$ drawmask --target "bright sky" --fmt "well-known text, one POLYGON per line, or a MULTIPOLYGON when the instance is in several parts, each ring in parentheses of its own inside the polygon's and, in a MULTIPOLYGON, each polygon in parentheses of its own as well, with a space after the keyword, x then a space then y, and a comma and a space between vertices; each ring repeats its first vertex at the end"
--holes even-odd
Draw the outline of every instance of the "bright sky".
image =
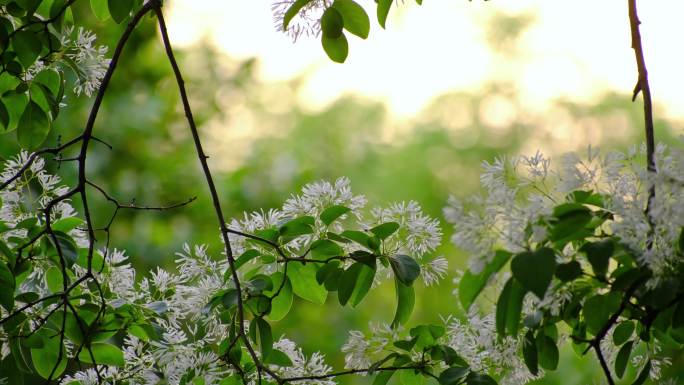
MULTIPOLYGON (((260 76, 265 80, 281 80, 308 73, 300 99, 301 104, 313 109, 322 107, 342 94, 351 92, 386 101, 397 117, 409 117, 420 111, 434 97, 451 90, 475 90, 490 81, 512 82, 517 85, 526 108, 543 109, 547 100, 560 96, 586 101, 609 90, 631 92, 636 80, 634 57, 630 45, 626 0, 577 0, 573 1, 519 0, 507 1, 425 0, 422 7, 408 0, 390 12, 386 30, 382 30, 373 18, 370 38, 365 41, 351 36, 349 57, 344 65, 333 63, 327 59, 317 39, 302 38, 295 44, 285 35, 274 29, 269 0, 172 0, 169 25, 172 41, 179 45, 191 45, 204 37, 229 55, 239 58, 257 57, 260 61, 260 76), (486 25, 497 12, 516 14, 532 12, 536 15, 532 26, 523 36, 512 58, 491 52, 486 42, 486 25)), ((684 53, 682 49, 684 1, 643 0, 638 2, 645 48, 654 100, 666 108, 662 111, 673 118, 684 118, 684 100, 681 95, 684 84, 684 53)), ((371 0, 358 0, 373 17, 375 3, 371 0)))

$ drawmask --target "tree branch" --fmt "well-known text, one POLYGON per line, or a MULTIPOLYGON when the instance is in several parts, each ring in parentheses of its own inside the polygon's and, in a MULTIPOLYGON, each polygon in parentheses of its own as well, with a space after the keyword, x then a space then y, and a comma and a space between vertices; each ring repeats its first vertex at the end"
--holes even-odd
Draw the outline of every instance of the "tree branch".
MULTIPOLYGON (((647 152, 647 168, 649 172, 653 173, 657 172, 655 160, 655 145, 652 100, 645 59, 639 26, 640 22, 637 11, 637 7, 636 0, 628 0, 629 16, 631 35, 631 45, 634 50, 638 73, 638 79, 633 94, 632 100, 635 100, 640 91, 643 97, 644 122, 647 152)), ((651 208, 656 195, 654 183, 649 183, 648 200, 646 210, 646 214, 651 224, 651 208)))

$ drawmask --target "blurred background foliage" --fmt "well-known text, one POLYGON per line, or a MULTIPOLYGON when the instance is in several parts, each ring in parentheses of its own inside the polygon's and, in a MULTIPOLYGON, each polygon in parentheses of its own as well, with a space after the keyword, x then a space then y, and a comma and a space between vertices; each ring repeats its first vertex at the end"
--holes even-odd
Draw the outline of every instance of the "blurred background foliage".
MULTIPOLYGON (((598 103, 580 104, 557 99, 545 114, 528 113, 515 88, 505 82, 484 83, 478 92, 454 92, 437 97, 426 109, 412 119, 397 122, 382 103, 357 96, 344 96, 321 111, 312 111, 296 101, 302 78, 276 83, 262 82, 257 75, 258 60, 237 61, 204 44, 182 51, 181 65, 227 217, 239 217, 243 212, 277 207, 307 182, 349 176, 355 192, 365 194, 371 206, 394 201, 417 200, 431 216, 439 217, 450 193, 463 197, 479 191, 480 162, 507 154, 532 153, 538 149, 553 156, 564 150, 584 148, 589 144, 618 150, 642 141, 640 105, 631 103, 629 94, 606 94, 598 103)), ((108 91, 95 128, 95 136, 113 148, 95 142, 88 157, 89 177, 123 203, 132 200, 141 205, 166 205, 197 196, 197 200, 187 207, 163 212, 120 211, 111 234, 111 247, 125 250, 141 273, 160 267, 173 268, 174 253, 185 243, 208 245, 215 258, 222 258, 218 228, 171 74, 160 45, 154 21, 143 22, 132 37, 108 91)), ((329 363, 341 369, 345 363, 339 350, 349 329, 368 331, 368 323, 389 322, 394 304, 393 291, 389 284, 372 293, 357 309, 341 308, 332 300, 323 307, 300 301, 288 317, 274 325, 274 333, 295 339, 308 352, 319 350, 327 354, 329 363)), ((448 314, 464 317, 453 293, 455 286, 450 277, 437 286, 417 289, 418 299, 413 321, 438 322, 448 314)), ((593 356, 585 360, 570 349, 562 351, 561 366, 539 384, 594 384, 601 376, 593 356)), ((488 43, 504 59, 515 50, 515 39, 533 19, 532 15, 502 16, 490 19, 488 43)), ((46 144, 51 146, 77 135, 84 125, 93 99, 69 97, 46 144)), ((96 21, 85 7, 77 17, 98 34, 98 42, 113 47, 123 27, 96 21)), ((466 266, 466 257, 449 243, 450 230, 443 221, 445 243, 438 252, 448 257, 452 273, 466 266)), ((114 208, 92 189, 95 223, 105 226, 114 208)), ((70 185, 76 178, 71 162, 48 161, 48 166, 70 185)), ((658 140, 673 143, 677 134, 672 122, 656 120, 658 140)), ((0 157, 4 160, 16 154, 19 148, 13 133, 0 140, 0 157)), ((669 372, 684 379, 684 361, 678 353, 669 372)), ((367 383, 363 378, 340 378, 340 384, 367 383)), ((104 247, 107 234, 99 233, 99 242, 104 247)))

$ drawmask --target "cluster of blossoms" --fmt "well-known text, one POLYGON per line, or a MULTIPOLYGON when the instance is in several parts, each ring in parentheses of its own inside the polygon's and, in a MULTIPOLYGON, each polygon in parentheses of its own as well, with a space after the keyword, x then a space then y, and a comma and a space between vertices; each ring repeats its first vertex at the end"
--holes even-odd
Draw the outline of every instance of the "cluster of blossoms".
POLYGON ((65 28, 61 38, 61 42, 66 56, 69 60, 67 62, 76 73, 77 77, 74 87, 74 92, 77 96, 83 93, 90 96, 99 89, 102 80, 110 63, 110 59, 106 58, 108 46, 95 46, 95 34, 80 27, 75 32, 72 26, 65 28))
MULTIPOLYGON (((123 361, 118 365, 99 368, 99 377, 93 367, 62 377, 60 384, 83 385, 105 383, 157 384, 161 383, 180 384, 196 378, 203 378, 205 384, 216 384, 236 372, 218 358, 214 346, 228 338, 229 328, 220 318, 218 312, 206 308, 211 296, 227 285, 225 276, 229 266, 226 260, 217 261, 208 255, 205 247, 199 246, 192 248, 186 245, 176 260, 177 274, 160 269, 139 280, 125 253, 117 249, 96 251, 93 258, 94 276, 99 283, 98 288, 84 280, 76 289, 81 298, 99 298, 104 294, 108 308, 107 322, 114 328, 121 327, 121 322, 134 322, 128 327, 122 343, 123 361)), ((0 192, 0 240, 11 249, 28 236, 21 223, 31 221, 41 225, 42 211, 51 200, 64 194, 69 190, 60 184, 60 178, 45 172, 43 159, 37 157, 30 167, 18 178, 0 192)), ((282 337, 272 345, 288 357, 292 364, 285 366, 270 365, 273 371, 285 376, 314 376, 328 374, 331 370, 319 352, 307 357, 291 340, 282 337)), ((20 302, 22 293, 46 296, 61 290, 61 286, 55 287, 51 284, 51 274, 60 272, 54 262, 47 258, 33 257, 30 270, 16 290, 20 302)), ((87 247, 87 241, 80 226, 84 223, 75 217, 75 212, 67 199, 63 200, 51 210, 53 224, 73 222, 68 233, 80 247, 87 247)), ((24 314, 28 319, 27 330, 40 329, 46 319, 59 310, 60 303, 30 307, 24 314)), ((19 156, 6 162, 0 176, 2 181, 10 180, 27 162, 30 154, 23 152, 19 156)), ((0 328, 0 361, 11 354, 9 335, 0 328)), ((87 273, 85 261, 79 260, 70 267, 69 275, 80 277, 87 273)), ((65 357, 77 357, 80 348, 70 340, 64 339, 65 357)), ((95 314, 83 299, 78 314, 95 314)), ((303 383, 311 385, 331 385, 329 380, 313 380, 303 383)), ((0 307, 0 320, 10 315, 4 307, 0 307)), ((257 378, 249 378, 250 383, 255 383, 257 378)), ((0 381, 7 380, 0 375, 0 381)))
MULTIPOLYGON (((604 338, 600 331, 608 317, 594 321, 591 314, 572 310, 575 305, 589 306, 614 295, 636 295, 635 301, 645 301, 644 307, 656 315, 677 303, 678 282, 681 276, 684 230, 684 151, 658 144, 655 153, 656 172, 649 172, 645 166, 646 146, 630 148, 627 152, 609 152, 604 154, 590 146, 584 156, 574 153, 565 154, 559 167, 552 167, 551 160, 538 152, 534 155, 496 159, 493 163, 484 162, 480 180, 486 194, 462 201, 452 196, 443 214, 454 226, 453 243, 470 254, 468 277, 470 286, 478 276, 482 286, 477 287, 478 294, 486 285, 493 286, 500 295, 496 317, 505 314, 503 282, 543 283, 542 292, 526 285, 524 290, 537 294, 522 297, 521 317, 527 317, 524 329, 533 340, 542 316, 566 320, 572 329, 572 341, 582 341, 588 324, 596 338, 604 338), (507 272, 497 273, 508 259, 531 260, 548 251, 552 269, 544 282, 511 265, 515 279, 507 272), (626 278, 621 276, 627 270, 644 280, 643 288, 626 289, 619 286, 626 278), (653 303, 653 293, 664 288, 671 292, 667 300, 653 303)), ((616 339, 599 339, 601 350, 612 367, 624 365, 632 347, 641 341, 633 334, 624 334, 631 323, 628 314, 614 319, 614 323, 626 323, 616 339), (624 342, 633 338, 625 350, 624 342)), ((662 355, 659 343, 640 344, 641 353, 634 353, 630 361, 637 368, 643 368, 652 379, 659 379, 661 368, 670 365, 670 358, 662 355)), ((521 344, 523 334, 509 336, 521 344)), ((469 361, 475 366, 478 358, 469 354, 469 361)), ((525 376, 515 376, 520 384, 526 382, 525 376)), ((618 310, 619 298, 614 306, 608 314, 618 310)), ((464 304, 468 307, 472 300, 467 295, 464 304)), ((547 338, 542 329, 536 338, 547 338)), ((521 269, 534 271, 535 267, 527 265, 521 269)), ((508 326, 500 326, 499 334, 508 326)), ((613 325, 607 335, 616 330, 613 325)), ((478 323, 471 319, 469 325, 478 323)), ((669 330, 666 322, 663 330, 669 330)))
POLYGON ((73 91, 77 96, 84 94, 89 97, 98 90, 105 75, 111 60, 106 57, 109 48, 103 45, 99 46, 95 45, 96 35, 80 26, 76 31, 73 26, 66 26, 62 32, 60 38, 61 50, 55 61, 50 62, 40 59, 25 71, 24 80, 28 82, 41 72, 47 70, 57 70, 61 71, 65 68, 71 69, 76 76, 73 91))
MULTIPOLYGON (((383 254, 390 256, 401 254, 408 254, 420 263, 422 280, 428 286, 436 283, 444 277, 448 269, 448 261, 442 256, 433 257, 429 255, 441 244, 442 232, 438 220, 424 214, 420 205, 414 201, 393 203, 386 207, 374 207, 369 214, 364 212, 367 202, 363 195, 353 195, 348 177, 340 177, 333 183, 326 181, 318 181, 303 186, 301 195, 294 195, 285 201, 281 209, 244 213, 242 218, 230 220, 229 227, 240 232, 255 233, 279 226, 294 218, 305 216, 316 218, 312 234, 304 234, 293 239, 283 246, 285 251, 296 256, 306 250, 314 240, 318 239, 330 231, 339 232, 351 228, 357 227, 361 230, 366 231, 381 223, 394 222, 399 224, 399 229, 383 241, 383 254), (327 225, 320 218, 321 212, 332 206, 343 206, 349 208, 349 212, 341 216, 339 220, 327 225)), ((250 248, 257 248, 266 255, 274 252, 271 246, 255 244, 239 235, 231 234, 230 239, 235 255, 240 255, 250 248)), ((272 263, 263 265, 266 272, 276 271, 278 265, 274 256, 272 263)), ((343 250, 347 253, 354 251, 354 244, 342 244, 343 250)), ((385 269, 386 274, 381 276, 389 276, 389 269, 385 269)))
MULTIPOLYGON (((91 273, 98 285, 82 280, 74 289, 83 300, 77 305, 79 313, 94 316, 100 297, 106 300, 107 315, 102 320, 109 328, 125 328, 120 350, 124 359, 119 363, 98 370, 88 368, 62 377, 60 383, 65 385, 125 382, 139 384, 180 384, 201 377, 205 384, 215 384, 238 373, 217 354, 217 346, 228 340, 231 331, 223 313, 211 306, 212 301, 234 285, 227 258, 212 258, 204 246, 186 246, 177 255, 175 273, 160 268, 139 279, 125 252, 115 249, 104 249, 94 252, 91 273)), ((244 214, 243 219, 230 221, 230 228, 255 234, 281 226, 296 217, 309 216, 316 218, 311 231, 292 238, 282 245, 283 250, 293 257, 310 247, 312 242, 332 231, 340 232, 351 227, 367 231, 373 226, 392 221, 398 228, 383 241, 382 255, 409 254, 422 264, 423 281, 429 285, 442 278, 448 269, 444 257, 429 260, 428 256, 441 242, 441 232, 438 221, 425 215, 416 202, 396 203, 384 208, 375 208, 366 216, 363 211, 367 199, 352 193, 348 178, 340 178, 333 183, 321 181, 305 185, 301 194, 290 197, 280 209, 244 214), (324 224, 320 215, 332 206, 344 206, 349 210, 332 223, 324 224)), ((38 157, 24 173, 2 191, 1 220, 6 226, 0 237, 10 249, 31 232, 18 224, 35 218, 34 227, 43 225, 42 210, 54 199, 67 193, 68 189, 60 184, 59 178, 45 172, 45 161, 38 157)), ((288 365, 268 363, 270 370, 283 378, 326 375, 332 370, 318 351, 309 357, 289 339, 282 337, 273 342, 273 348, 281 351, 290 360, 288 365)), ((55 258, 34 258, 28 274, 21 282, 16 293, 34 293, 39 296, 48 296, 62 290, 59 265, 55 258)), ((230 236, 233 249, 237 256, 254 247, 263 251, 260 263, 252 262, 254 268, 247 272, 238 269, 239 278, 246 281, 254 277, 256 272, 281 274, 283 263, 267 258, 274 248, 259 242, 248 243, 245 237, 230 236)), ((61 200, 51 211, 53 226, 65 226, 63 220, 68 219, 67 234, 74 239, 76 247, 86 248, 88 243, 83 230, 83 221, 77 218, 69 200, 61 200)), ((60 310, 60 302, 30 308, 24 313, 28 318, 27 330, 40 329, 44 321, 60 310)), ((0 176, 6 181, 19 172, 30 158, 26 152, 7 162, 0 176)), ((88 264, 83 255, 68 265, 69 276, 73 279, 88 276, 88 264)), ((80 345, 69 339, 64 339, 64 355, 69 358, 83 357, 80 345)), ((8 335, 0 334, 0 359, 11 354, 8 335)), ((333 385, 333 379, 322 378, 299 382, 311 385, 333 385)), ((0 320, 10 314, 0 306, 0 320)), ((256 373, 246 379, 251 383, 257 382, 256 373)), ((352 252, 352 245, 344 245, 343 252, 352 252)))
MULTIPOLYGON (((524 384, 542 376, 542 374, 535 376, 530 374, 518 353, 522 342, 512 337, 498 338, 494 325, 494 315, 481 316, 476 311, 471 311, 464 322, 454 317, 447 317, 437 329, 444 330, 443 334, 435 339, 432 343, 448 347, 452 349, 469 364, 472 370, 487 372, 499 378, 499 383, 503 385, 513 385, 524 384)), ((356 330, 350 331, 346 343, 342 346, 342 351, 345 355, 345 369, 360 369, 367 368, 389 354, 399 352, 395 342, 404 340, 409 334, 404 328, 395 329, 386 324, 375 325, 370 323, 369 327, 371 334, 367 337, 363 332, 356 330)), ((412 347, 409 354, 418 362, 424 353, 419 344, 412 347)), ((416 336, 415 329, 411 334, 416 336)))
MULTIPOLYGON (((498 247, 515 253, 526 250, 547 236, 543 223, 547 222, 554 206, 563 201, 566 194, 579 190, 592 191, 604 197, 604 204, 614 217, 606 230, 611 232, 636 255, 638 259, 654 273, 649 285, 656 285, 660 279, 670 274, 679 262, 676 255, 677 239, 684 221, 684 152, 675 148, 668 152, 663 144, 656 147, 656 173, 649 172, 644 165, 645 146, 631 148, 626 153, 610 152, 603 155, 595 148, 589 147, 584 158, 574 152, 563 156, 561 165, 556 169, 551 169, 551 161, 540 153, 530 156, 497 159, 491 164, 484 161, 481 182, 486 191, 485 196, 476 196, 464 202, 452 196, 444 212, 445 218, 454 225, 453 243, 471 255, 469 267, 473 272, 480 272, 492 259, 498 247), (649 196, 648 186, 654 185, 656 192, 648 214, 646 212, 649 196), (652 241, 652 247, 645 246, 652 241)), ((566 254, 571 255, 574 250, 565 250, 566 254)))
MULTIPOLYGON (((67 187, 58 185, 62 182, 59 176, 48 174, 44 169, 45 163, 42 158, 36 158, 29 168, 23 173, 22 177, 16 179, 5 188, 0 191, 0 200, 3 204, 0 208, 0 221, 13 227, 24 220, 34 217, 36 212, 44 209, 51 200, 64 194, 68 191, 67 187)), ((6 161, 0 175, 0 181, 9 181, 28 161, 30 156, 25 150, 18 155, 6 161)), ((67 200, 58 203, 52 208, 53 220, 75 216, 76 213, 67 200)), ((1 234, 5 240, 10 236, 25 236, 25 231, 17 230, 1 234)))

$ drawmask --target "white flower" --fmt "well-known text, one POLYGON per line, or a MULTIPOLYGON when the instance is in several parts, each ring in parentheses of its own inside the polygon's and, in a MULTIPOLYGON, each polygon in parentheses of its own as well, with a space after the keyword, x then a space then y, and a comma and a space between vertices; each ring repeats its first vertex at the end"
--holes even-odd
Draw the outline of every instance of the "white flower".
MULTIPOLYGON (((470 365, 473 370, 485 370, 500 377, 499 383, 506 385, 519 385, 524 384, 537 378, 531 374, 517 353, 521 348, 521 341, 512 337, 499 338, 495 330, 494 315, 479 316, 475 311, 471 311, 468 316, 468 322, 463 322, 450 318, 446 320, 448 345, 458 352, 470 365)), ((539 377, 544 375, 540 372, 539 377)))
POLYGON ((430 286, 440 281, 446 274, 448 270, 448 261, 442 256, 441 256, 434 259, 427 263, 422 265, 421 272, 422 277, 424 282, 426 286, 430 286))
MULTIPOLYGON (((320 19, 326 7, 326 0, 313 0, 303 7, 292 19, 289 23, 286 32, 295 42, 301 36, 317 36, 321 33, 320 19)), ((272 11, 277 31, 283 31, 283 21, 286 13, 295 2, 297 0, 277 0, 272 2, 272 11)))
MULTIPOLYGON (((288 339, 282 337, 277 341, 273 343, 273 348, 282 351, 289 357, 293 364, 292 366, 284 367, 270 365, 270 368, 283 378, 287 378, 305 376, 320 376, 328 374, 332 372, 332 368, 325 363, 323 354, 316 352, 309 357, 305 356, 301 348, 298 348, 294 342, 288 339)), ((314 379, 312 380, 297 381, 297 383, 307 385, 337 385, 333 379, 314 379)))
POLYGON ((345 369, 362 369, 367 368, 373 363, 368 353, 370 346, 370 342, 366 340, 364 335, 361 331, 353 330, 349 332, 349 337, 340 350, 345 354, 345 369))
POLYGON ((384 208, 375 207, 371 213, 373 217, 373 225, 388 222, 395 222, 399 224, 399 229, 389 238, 384 240, 386 252, 395 253, 401 252, 409 254, 415 258, 420 258, 426 254, 435 250, 441 243, 442 233, 439 221, 424 214, 420 205, 414 201, 407 202, 395 202, 384 208))
POLYGON ((366 200, 363 195, 353 195, 350 184, 350 180, 346 177, 341 177, 336 180, 334 184, 324 180, 319 181, 308 184, 303 187, 301 195, 294 195, 285 202, 282 209, 284 216, 293 218, 304 215, 308 215, 317 217, 325 208, 336 205, 341 205, 349 208, 354 213, 365 206, 366 200))
POLYGON ((62 46, 66 53, 66 56, 76 64, 76 68, 72 68, 76 71, 77 78, 74 87, 74 92, 77 96, 84 92, 88 97, 99 89, 101 82, 105 75, 111 60, 105 57, 108 50, 107 46, 94 46, 96 36, 91 32, 79 27, 76 37, 72 39, 73 31, 73 27, 67 27, 61 38, 62 46))

